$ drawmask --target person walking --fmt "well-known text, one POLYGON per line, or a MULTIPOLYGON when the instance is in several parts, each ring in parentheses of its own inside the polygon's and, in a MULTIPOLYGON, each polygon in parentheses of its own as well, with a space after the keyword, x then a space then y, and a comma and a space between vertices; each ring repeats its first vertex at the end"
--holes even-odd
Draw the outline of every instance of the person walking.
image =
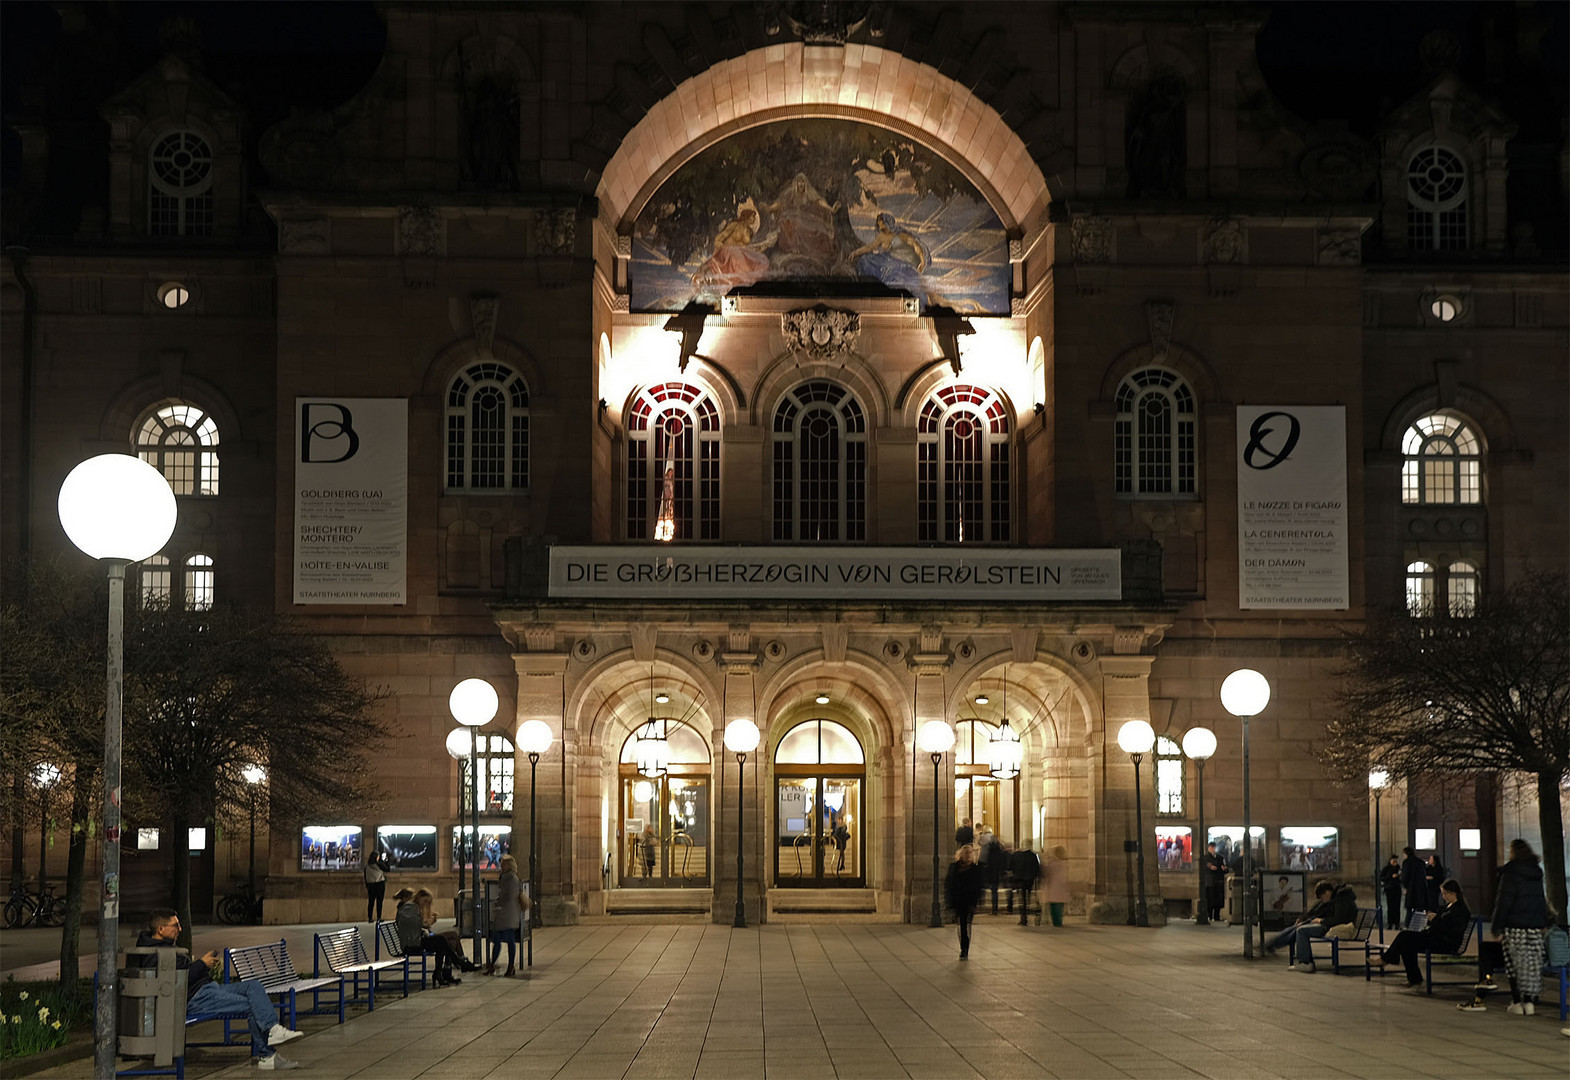
POLYGON ((1068 854, 1064 846, 1058 845, 1051 850, 1050 855, 1043 868, 1043 903, 1047 905, 1052 925, 1061 928, 1066 904, 1069 898, 1068 871, 1068 854))
POLYGON ((1222 913, 1225 903, 1225 883, 1228 870, 1224 857, 1219 854, 1215 842, 1210 842, 1207 846, 1202 868, 1205 875, 1204 894, 1204 902, 1208 910, 1208 918, 1214 925, 1222 922, 1222 913))
POLYGON ((492 903, 490 913, 489 958, 483 974, 494 975, 502 944, 507 944, 507 963, 503 977, 515 977, 516 954, 522 919, 529 903, 528 898, 523 894, 515 857, 510 854, 500 856, 496 896, 492 903))
POLYGON ((1023 846, 1010 855, 1010 872, 1014 886, 1018 893, 1020 920, 1020 925, 1025 927, 1031 904, 1031 895, 1042 872, 1041 862, 1035 852, 1028 846, 1023 846))
POLYGON ((944 888, 947 904, 955 913, 959 929, 960 959, 967 959, 971 940, 971 931, 975 910, 984 891, 984 879, 982 870, 976 862, 974 846, 966 844, 958 849, 955 860, 950 866, 945 879, 944 888))
POLYGON ((374 851, 366 858, 363 872, 367 898, 367 921, 372 923, 382 921, 383 906, 387 877, 386 871, 391 865, 390 856, 384 853, 374 851))
POLYGON ((1426 865, 1415 856, 1412 847, 1403 847, 1404 857, 1401 864, 1401 883, 1405 896, 1407 921, 1415 913, 1423 913, 1429 909, 1427 886, 1426 865))
POLYGON ((1496 902, 1490 921, 1491 937, 1502 940, 1505 964, 1511 987, 1512 1003, 1506 1011, 1518 1015, 1534 1016, 1536 1000, 1541 990, 1545 929, 1548 924, 1548 911, 1544 888, 1544 874, 1538 857, 1527 841, 1518 838, 1510 842, 1510 859, 1499 871, 1496 888, 1496 902))
POLYGON ((957 846, 963 847, 975 842, 976 835, 971 818, 965 817, 956 831, 955 841, 957 846))
POLYGON ((999 892, 1007 866, 1007 854, 1003 844, 991 830, 983 832, 983 842, 981 847, 980 860, 987 887, 991 894, 991 913, 996 916, 999 912, 999 892))
POLYGON ((1400 861, 1393 853, 1389 858, 1387 865, 1381 869, 1379 876, 1380 889, 1384 899, 1385 914, 1383 924, 1385 928, 1393 930, 1399 928, 1402 891, 1400 861))

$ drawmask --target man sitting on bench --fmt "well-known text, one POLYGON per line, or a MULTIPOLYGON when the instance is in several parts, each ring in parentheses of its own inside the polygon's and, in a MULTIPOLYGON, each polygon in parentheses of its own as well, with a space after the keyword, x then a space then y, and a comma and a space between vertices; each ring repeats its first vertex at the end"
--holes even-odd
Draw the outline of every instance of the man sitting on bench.
POLYGON ((1439 885, 1444 909, 1430 915, 1427 928, 1421 931, 1401 930, 1383 954, 1369 959, 1373 965, 1391 965, 1398 959, 1404 964, 1407 988, 1422 989, 1425 985, 1417 958, 1420 952, 1454 953, 1460 944, 1472 917, 1458 882, 1451 877, 1439 885))
MULTIPOLYGON (((279 1023, 277 1010, 261 982, 253 980, 221 985, 212 981, 210 967, 218 961, 218 952, 212 949, 194 963, 186 956, 177 957, 177 968, 188 970, 188 1015, 242 1013, 248 1015, 253 1055, 257 1057, 257 1068, 269 1070, 297 1068, 298 1063, 277 1053, 273 1048, 302 1034, 279 1023)), ((139 933, 137 947, 175 947, 181 927, 177 913, 171 908, 156 908, 150 914, 148 928, 139 933)), ((142 966, 151 966, 152 957, 139 957, 142 966)))
POLYGON ((1276 937, 1266 948, 1273 954, 1277 949, 1290 943, 1293 948, 1293 959, 1296 970, 1303 973, 1315 973, 1311 941, 1326 934, 1330 927, 1353 922, 1357 919, 1356 895, 1350 886, 1323 879, 1314 885, 1316 904, 1295 924, 1276 937))

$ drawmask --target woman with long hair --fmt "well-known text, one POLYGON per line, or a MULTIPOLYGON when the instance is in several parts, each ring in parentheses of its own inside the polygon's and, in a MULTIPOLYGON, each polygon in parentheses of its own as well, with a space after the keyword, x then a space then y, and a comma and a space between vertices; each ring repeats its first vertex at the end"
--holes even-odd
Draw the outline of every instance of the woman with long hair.
POLYGON ((1548 924, 1548 912, 1544 888, 1544 875, 1537 854, 1523 838, 1511 841, 1509 861, 1499 870, 1495 906, 1490 923, 1491 936, 1502 940, 1505 964, 1511 987, 1512 1003, 1506 1011, 1519 1015, 1534 1016, 1536 999, 1541 991, 1545 928, 1548 924))
POLYGON ((483 972, 487 975, 494 975, 502 944, 507 944, 507 966, 503 977, 514 977, 517 945, 523 917, 528 913, 529 898, 523 894, 515 857, 510 854, 501 855, 497 893, 490 910, 489 960, 483 972))
POLYGON ((421 925, 425 932, 421 942, 422 951, 435 957, 435 986, 458 985, 462 980, 454 974, 454 966, 462 967, 463 959, 455 951, 445 936, 429 931, 438 919, 434 909, 434 896, 429 890, 421 889, 414 894, 413 901, 419 910, 421 925))
POLYGON ((1461 943, 1472 915, 1464 899, 1460 884, 1452 878, 1440 883, 1439 892, 1442 899, 1442 909, 1431 913, 1427 927, 1422 930, 1402 930, 1382 954, 1371 958, 1371 963, 1377 966, 1393 964, 1398 960, 1404 965, 1407 988, 1420 990, 1425 985, 1416 957, 1422 952, 1453 952, 1461 943))

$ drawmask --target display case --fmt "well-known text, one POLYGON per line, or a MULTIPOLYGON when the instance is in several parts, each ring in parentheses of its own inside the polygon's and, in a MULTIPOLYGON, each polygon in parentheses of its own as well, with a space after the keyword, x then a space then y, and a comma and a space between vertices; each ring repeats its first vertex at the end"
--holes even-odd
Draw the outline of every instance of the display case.
POLYGON ((1193 840, 1192 828, 1185 826, 1155 826, 1157 865, 1162 872, 1191 872, 1194 868, 1192 844, 1193 840))
POLYGON ((302 830, 300 865, 301 871, 341 871, 360 869, 363 855, 363 829, 357 825, 306 825, 302 830))
POLYGON ((1282 870, 1318 873, 1340 870, 1339 829, 1328 826, 1283 826, 1279 833, 1277 867, 1282 870))
POLYGON ((377 827, 377 850, 389 856, 394 870, 415 871, 436 871, 438 867, 437 840, 438 831, 436 825, 385 825, 377 827))

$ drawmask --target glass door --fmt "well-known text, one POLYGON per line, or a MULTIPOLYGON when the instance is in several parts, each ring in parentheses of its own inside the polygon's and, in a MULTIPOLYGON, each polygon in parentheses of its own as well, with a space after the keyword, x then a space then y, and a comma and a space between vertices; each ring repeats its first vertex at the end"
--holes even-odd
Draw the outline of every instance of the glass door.
POLYGON ((831 775, 776 778, 776 843, 775 860, 776 882, 783 886, 820 887, 839 885, 860 887, 864 882, 861 813, 862 779, 858 776, 831 775))
POLYGON ((652 780, 637 776, 621 777, 622 842, 620 884, 625 887, 706 887, 710 886, 709 845, 709 778, 668 774, 652 780))

